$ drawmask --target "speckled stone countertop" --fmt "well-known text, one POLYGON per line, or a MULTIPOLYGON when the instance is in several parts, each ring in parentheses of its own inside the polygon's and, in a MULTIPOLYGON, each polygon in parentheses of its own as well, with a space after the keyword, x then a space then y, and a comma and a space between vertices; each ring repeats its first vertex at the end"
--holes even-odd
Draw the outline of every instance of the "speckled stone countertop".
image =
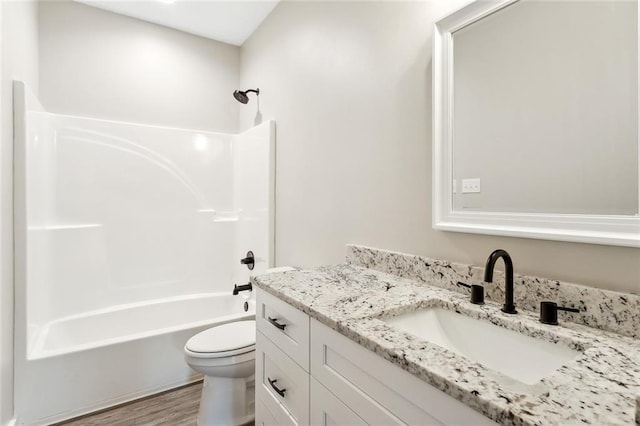
POLYGON ((466 295, 420 282, 353 265, 335 265, 309 270, 274 273, 251 278, 254 284, 304 312, 347 337, 501 424, 508 425, 560 425, 583 424, 606 425, 636 425, 636 398, 640 393, 640 340, 568 322, 555 326, 541 324, 533 312, 522 311, 516 315, 502 313, 498 304, 490 302, 482 306, 470 304, 466 295), (523 384, 452 352, 391 327, 380 319, 401 314, 421 307, 440 307, 526 334, 532 337, 566 345, 583 353, 549 376, 532 385, 523 384))
MULTIPOLYGON (((559 318, 572 322, 630 337, 640 338, 640 295, 618 292, 545 278, 514 273, 514 298, 518 308, 536 312, 541 301, 550 301, 557 302, 559 306, 577 308, 579 313, 559 312, 559 318)), ((504 298, 504 273, 497 271, 494 275, 494 283, 483 283, 484 267, 375 248, 351 244, 347 246, 346 263, 410 279, 453 291, 464 292, 456 283, 460 281, 470 284, 482 284, 485 289, 486 300, 503 303, 504 298)), ((514 259, 514 269, 517 273, 517 259, 514 259)), ((639 288, 640 288, 640 277, 637 276, 639 288)))

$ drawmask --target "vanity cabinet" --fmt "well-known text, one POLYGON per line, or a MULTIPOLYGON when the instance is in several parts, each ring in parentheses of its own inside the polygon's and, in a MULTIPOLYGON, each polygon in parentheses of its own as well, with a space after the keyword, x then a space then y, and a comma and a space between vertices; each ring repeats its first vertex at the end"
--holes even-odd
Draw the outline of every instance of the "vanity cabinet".
POLYGON ((256 318, 258 332, 256 346, 256 425, 365 425, 369 424, 386 425, 496 425, 493 421, 342 335, 262 290, 258 290, 256 318))

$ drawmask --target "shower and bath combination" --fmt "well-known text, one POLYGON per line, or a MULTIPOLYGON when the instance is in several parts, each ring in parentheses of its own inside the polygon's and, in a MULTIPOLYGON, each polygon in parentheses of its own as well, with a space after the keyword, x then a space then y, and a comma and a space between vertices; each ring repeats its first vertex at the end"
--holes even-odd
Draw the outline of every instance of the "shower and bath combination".
POLYGON ((259 96, 260 91, 258 87, 257 89, 251 89, 243 91, 237 90, 234 91, 233 95, 236 100, 243 104, 247 104, 249 100, 249 98, 247 94, 252 92, 257 94, 255 96, 259 96))
MULTIPOLYGON (((270 120, 237 134, 150 125, 59 114, 46 111, 24 83, 14 83, 15 114, 17 118, 16 147, 16 255, 15 410, 18 424, 50 424, 186 384, 201 377, 185 363, 184 343, 201 332, 229 323, 246 322, 254 318, 255 304, 248 291, 232 296, 233 283, 248 284, 250 275, 262 273, 273 264, 273 234, 275 123, 270 120)), ((245 365, 254 366, 253 353, 245 365)))

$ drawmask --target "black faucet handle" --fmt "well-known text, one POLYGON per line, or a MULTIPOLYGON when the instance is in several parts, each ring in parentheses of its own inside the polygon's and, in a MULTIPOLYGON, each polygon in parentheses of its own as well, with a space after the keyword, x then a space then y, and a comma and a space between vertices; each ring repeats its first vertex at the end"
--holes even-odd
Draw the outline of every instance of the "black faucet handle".
POLYGON ((247 266, 249 270, 253 270, 255 266, 255 257, 253 252, 252 251, 248 251, 245 258, 240 259, 240 263, 247 266))
POLYGON ((484 303, 484 288, 482 285, 474 284, 468 284, 458 281, 457 284, 458 286, 462 286, 470 289, 471 291, 470 301, 472 304, 483 305, 484 303))
POLYGON ((564 311, 577 313, 581 311, 575 308, 565 307, 561 307, 557 305, 557 303, 549 301, 541 301, 540 304, 540 322, 545 324, 552 325, 558 325, 557 312, 560 311, 564 311))

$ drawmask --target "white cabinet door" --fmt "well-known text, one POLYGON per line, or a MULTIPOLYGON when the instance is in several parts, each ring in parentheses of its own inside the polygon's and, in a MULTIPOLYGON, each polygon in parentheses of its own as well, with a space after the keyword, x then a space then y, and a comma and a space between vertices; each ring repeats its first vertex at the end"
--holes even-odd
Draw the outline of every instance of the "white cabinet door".
POLYGON ((311 386, 310 393, 311 397, 310 416, 310 424, 314 426, 364 426, 368 425, 342 402, 315 379, 311 377, 311 386))

